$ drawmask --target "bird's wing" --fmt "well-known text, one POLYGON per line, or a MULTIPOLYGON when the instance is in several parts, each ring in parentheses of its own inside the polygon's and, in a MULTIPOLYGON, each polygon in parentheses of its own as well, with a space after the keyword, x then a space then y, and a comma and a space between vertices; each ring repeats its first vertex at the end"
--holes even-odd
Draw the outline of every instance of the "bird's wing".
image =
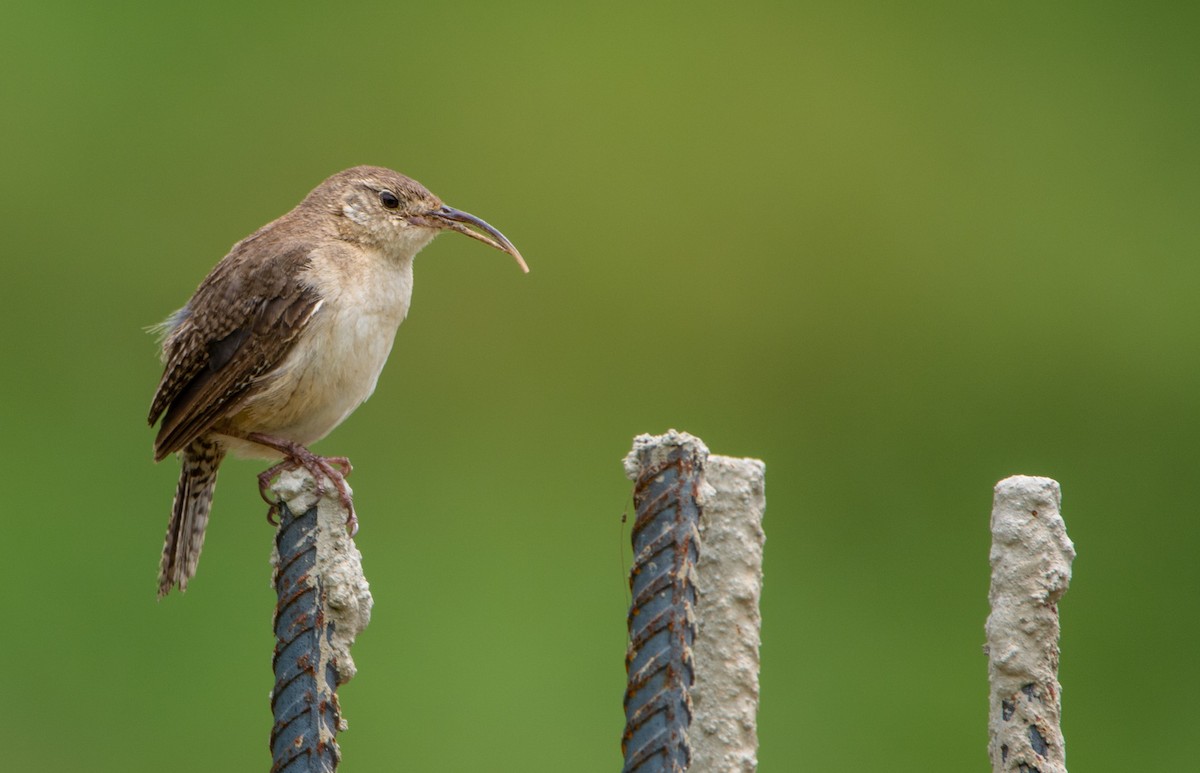
POLYGON ((166 323, 176 323, 166 337, 163 346, 165 368, 148 416, 151 425, 163 417, 155 442, 155 459, 160 459, 185 447, 212 428, 215 423, 235 412, 244 398, 262 384, 262 377, 283 360, 321 303, 317 293, 299 278, 311 252, 311 245, 299 245, 286 249, 273 249, 249 239, 237 245, 200 285, 187 307, 166 323))

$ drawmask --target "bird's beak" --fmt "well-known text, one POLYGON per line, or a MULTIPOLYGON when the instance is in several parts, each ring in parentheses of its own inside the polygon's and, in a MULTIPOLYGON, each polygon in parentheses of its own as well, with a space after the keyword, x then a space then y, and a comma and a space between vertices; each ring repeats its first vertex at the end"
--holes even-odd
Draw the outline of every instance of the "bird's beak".
POLYGON ((415 224, 450 230, 463 234, 509 254, 517 261, 523 272, 528 273, 529 269, 523 258, 515 246, 498 230, 480 218, 448 206, 443 206, 409 219, 415 224), (480 229, 483 233, 467 227, 468 224, 480 229))

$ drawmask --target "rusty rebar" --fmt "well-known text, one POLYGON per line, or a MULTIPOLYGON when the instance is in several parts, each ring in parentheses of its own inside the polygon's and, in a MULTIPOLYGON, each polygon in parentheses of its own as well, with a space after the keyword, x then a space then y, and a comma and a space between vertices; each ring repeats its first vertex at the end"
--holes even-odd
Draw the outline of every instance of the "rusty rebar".
POLYGON ((628 618, 629 642, 626 657, 628 682, 625 699, 626 726, 622 741, 625 773, 664 773, 687 770, 690 763, 688 729, 692 719, 690 691, 694 677, 692 645, 696 634, 693 610, 696 602, 694 568, 699 555, 699 496, 707 450, 701 441, 686 434, 673 432, 661 437, 639 436, 627 462, 627 472, 635 479, 634 500, 637 514, 632 530, 634 561, 630 577, 632 601, 628 618))
POLYGON ((273 662, 275 681, 271 699, 274 721, 271 733, 272 773, 333 773, 341 757, 335 735, 345 727, 335 689, 356 674, 348 646, 369 621, 371 598, 361 571, 361 558, 345 528, 347 515, 332 486, 326 483, 327 496, 318 499, 313 493, 316 484, 310 474, 302 470, 281 475, 273 488, 280 502, 276 545, 274 581, 277 594, 274 627, 276 639, 273 662))

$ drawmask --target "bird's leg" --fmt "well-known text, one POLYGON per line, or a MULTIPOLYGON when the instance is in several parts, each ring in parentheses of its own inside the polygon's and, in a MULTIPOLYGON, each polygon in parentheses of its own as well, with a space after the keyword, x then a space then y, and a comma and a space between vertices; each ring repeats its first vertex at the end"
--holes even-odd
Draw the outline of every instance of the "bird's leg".
POLYGON ((321 457, 300 444, 260 433, 248 433, 244 439, 276 450, 284 455, 284 460, 258 475, 260 495, 270 506, 267 517, 269 522, 276 525, 280 501, 269 496, 271 482, 278 474, 303 467, 313 476, 317 487, 315 493, 319 496, 324 493, 323 479, 327 477, 331 480, 348 515, 346 523, 352 537, 357 533, 358 523, 353 504, 345 479, 353 470, 347 457, 321 457))

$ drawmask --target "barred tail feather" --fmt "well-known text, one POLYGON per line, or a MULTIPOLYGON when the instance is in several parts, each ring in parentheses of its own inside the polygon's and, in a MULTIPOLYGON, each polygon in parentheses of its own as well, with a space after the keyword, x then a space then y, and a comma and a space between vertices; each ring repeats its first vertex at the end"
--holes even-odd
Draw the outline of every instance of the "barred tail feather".
POLYGON ((202 437, 189 444, 181 453, 181 471, 163 549, 158 580, 158 598, 163 598, 174 586, 185 591, 189 580, 195 575, 209 517, 219 464, 226 452, 218 442, 202 437))

